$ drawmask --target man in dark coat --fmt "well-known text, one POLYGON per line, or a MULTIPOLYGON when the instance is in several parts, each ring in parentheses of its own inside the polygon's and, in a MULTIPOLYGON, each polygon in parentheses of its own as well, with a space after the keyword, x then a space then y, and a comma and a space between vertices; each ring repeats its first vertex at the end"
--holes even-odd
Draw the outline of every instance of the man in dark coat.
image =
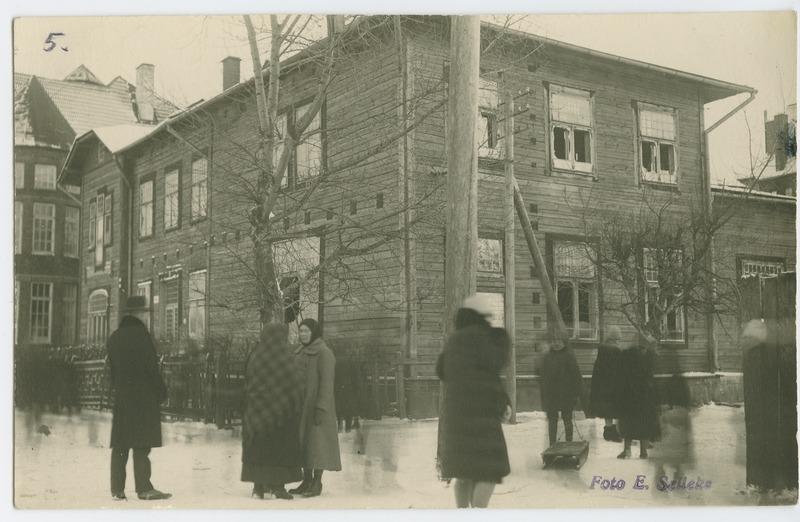
POLYGON ((619 442, 623 440, 614 423, 614 419, 619 418, 618 406, 619 402, 621 371, 621 351, 619 344, 621 337, 621 329, 615 325, 610 327, 603 343, 599 346, 597 356, 593 368, 591 387, 591 411, 592 415, 604 418, 605 422, 603 433, 604 439, 608 441, 619 442))
POLYGON ((149 455, 151 448, 162 446, 160 405, 167 397, 166 387, 161 377, 154 343, 143 321, 147 307, 144 296, 132 296, 127 299, 124 310, 127 314, 122 319, 117 330, 112 334, 107 343, 108 361, 110 368, 111 383, 114 393, 114 402, 111 438, 111 493, 114 500, 125 500, 126 465, 131 448, 133 452, 135 485, 138 498, 145 500, 167 499, 172 495, 155 490, 150 480, 151 470, 149 455))

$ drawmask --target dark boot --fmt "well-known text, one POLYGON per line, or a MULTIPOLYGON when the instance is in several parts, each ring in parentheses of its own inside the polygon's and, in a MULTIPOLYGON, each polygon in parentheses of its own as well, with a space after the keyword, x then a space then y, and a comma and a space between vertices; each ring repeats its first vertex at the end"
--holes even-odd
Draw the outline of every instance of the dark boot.
POLYGON ((294 497, 289 493, 288 493, 283 485, 279 485, 275 486, 271 486, 269 489, 272 494, 278 499, 292 500, 294 497))
POLYGON ((605 440, 618 443, 623 441, 623 439, 617 430, 616 425, 611 425, 613 426, 608 426, 604 427, 603 436, 605 440))
POLYGON ((313 480, 312 469, 303 469, 304 476, 303 480, 299 486, 288 491, 288 493, 295 494, 303 494, 307 492, 313 480))
POLYGON ((322 489, 321 478, 324 470, 314 470, 313 480, 310 486, 307 491, 303 493, 303 496, 307 498, 311 497, 320 496, 322 489))

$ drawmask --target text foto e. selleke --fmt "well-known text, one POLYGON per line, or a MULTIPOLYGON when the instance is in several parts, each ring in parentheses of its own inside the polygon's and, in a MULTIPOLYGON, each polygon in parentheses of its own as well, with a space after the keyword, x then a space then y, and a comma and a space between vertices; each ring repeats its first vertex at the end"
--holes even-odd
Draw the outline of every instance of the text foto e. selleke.
MULTIPOLYGON (((630 484, 630 489, 637 490, 649 490, 651 487, 651 480, 645 475, 636 475, 632 481, 614 477, 608 478, 598 475, 593 475, 589 488, 593 490, 614 491, 621 491, 627 489, 630 484)), ((712 481, 699 476, 695 478, 693 477, 683 476, 677 479, 671 479, 666 476, 660 476, 655 479, 655 490, 665 492, 683 490, 704 490, 711 489, 712 485, 712 481)))

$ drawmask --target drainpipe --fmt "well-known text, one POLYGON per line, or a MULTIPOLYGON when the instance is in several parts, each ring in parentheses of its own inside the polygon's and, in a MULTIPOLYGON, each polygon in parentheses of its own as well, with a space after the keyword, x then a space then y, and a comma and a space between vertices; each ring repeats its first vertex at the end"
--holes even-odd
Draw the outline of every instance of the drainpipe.
MULTIPOLYGON (((708 128, 702 131, 701 152, 703 173, 703 209, 707 223, 711 220, 713 208, 713 197, 711 187, 710 157, 708 151, 708 138, 709 134, 754 100, 757 92, 754 88, 748 98, 708 128)), ((716 318, 714 312, 710 311, 707 316, 707 334, 709 345, 709 371, 714 372, 719 371, 719 358, 715 324, 716 318)), ((708 290, 709 303, 715 303, 717 297, 715 271, 715 252, 713 236, 710 241, 708 268, 711 279, 711 283, 708 290)), ((700 129, 704 128, 705 123, 703 110, 700 110, 700 129)))

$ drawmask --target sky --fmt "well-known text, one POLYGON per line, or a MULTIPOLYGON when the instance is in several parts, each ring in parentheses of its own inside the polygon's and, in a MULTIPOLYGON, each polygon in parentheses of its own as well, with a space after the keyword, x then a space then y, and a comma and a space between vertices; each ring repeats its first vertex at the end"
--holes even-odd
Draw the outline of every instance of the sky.
MULTIPOLYGON (((712 173, 718 181, 733 182, 750 171, 750 149, 756 157, 763 155, 763 132, 764 110, 770 119, 796 100, 797 72, 796 17, 792 12, 747 12, 703 13, 527 15, 523 23, 530 32, 590 48, 755 88, 759 94, 751 104, 710 135, 712 173)), ((160 94, 181 104, 209 98, 221 91, 221 60, 229 55, 242 58, 242 79, 252 78, 252 63, 241 16, 139 16, 72 17, 22 17, 14 20, 14 71, 60 79, 83 63, 104 82, 111 82, 117 75, 135 83, 137 65, 149 62, 155 66, 155 87, 160 94), (49 52, 43 49, 49 33, 64 33, 55 39, 58 45, 49 52)), ((710 125, 746 99, 746 94, 707 105, 706 124, 710 125)), ((701 0, 692 6, 714 8, 714 4, 701 0)), ((730 9, 737 2, 728 2, 723 8, 730 9)), ((269 5, 268 1, 257 10, 263 12, 269 5)), ((531 5, 519 12, 531 11, 531 5)))

